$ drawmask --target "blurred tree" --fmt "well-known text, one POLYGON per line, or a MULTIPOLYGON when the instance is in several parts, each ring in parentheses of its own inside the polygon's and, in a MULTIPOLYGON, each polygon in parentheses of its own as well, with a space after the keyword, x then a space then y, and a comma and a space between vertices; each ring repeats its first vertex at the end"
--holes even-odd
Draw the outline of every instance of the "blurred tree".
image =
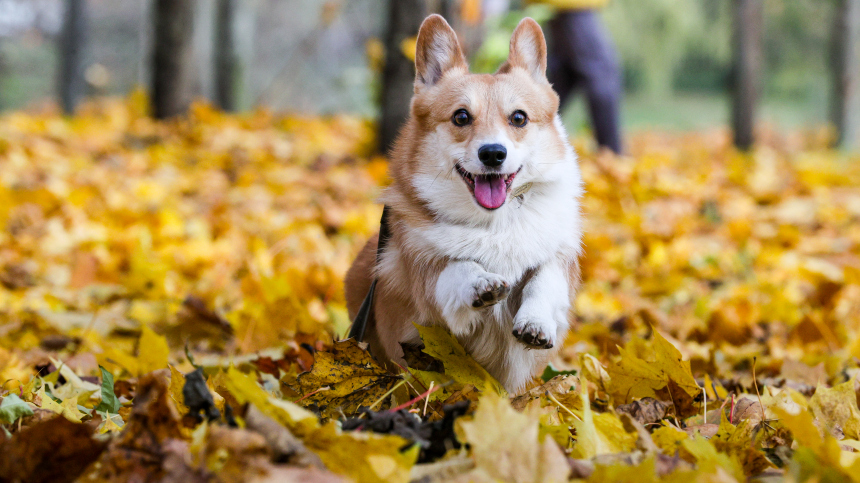
POLYGON ((197 66, 194 61, 193 36, 194 0, 155 0, 153 17, 154 27, 154 38, 152 76, 152 95, 153 113, 156 118, 161 119, 184 113, 189 108, 198 87, 196 80, 197 66))
POLYGON ((215 49, 215 87, 215 103, 225 111, 236 111, 237 83, 239 76, 238 69, 239 65, 236 55, 236 42, 233 24, 237 6, 234 0, 217 0, 217 9, 215 15, 215 33, 214 37, 215 49))
POLYGON ((860 53, 857 48, 860 43, 860 0, 839 0, 835 15, 835 23, 833 37, 833 56, 834 90, 832 100, 832 121, 836 127, 838 135, 837 143, 842 147, 848 149, 855 149, 860 147, 860 103, 860 53))
POLYGON ((404 43, 416 36, 421 23, 428 14, 428 6, 426 0, 388 0, 388 20, 384 42, 386 55, 383 73, 381 100, 381 112, 378 133, 378 149, 382 152, 386 152, 390 149, 403 122, 408 116, 411 96, 413 92, 414 72, 413 60, 406 56, 403 50, 404 43))
POLYGON ((733 77, 732 126, 734 134, 734 143, 738 148, 746 150, 752 147, 754 140, 754 128, 756 108, 759 100, 762 57, 763 0, 733 0, 733 77))
POLYGON ((152 74, 152 61, 153 53, 152 30, 154 14, 153 4, 154 0, 140 0, 139 5, 139 14, 143 21, 138 22, 139 28, 137 35, 137 49, 136 83, 140 86, 145 86, 151 84, 152 74))
POLYGON ((85 81, 84 77, 85 67, 84 51, 86 43, 86 0, 66 0, 61 33, 59 37, 60 67, 58 71, 58 87, 61 105, 63 110, 66 114, 73 114, 77 106, 84 96, 85 92, 85 81))
POLYGON ((612 0, 607 6, 603 15, 621 57, 628 87, 642 92, 654 99, 665 99, 672 95, 676 76, 682 63, 692 54, 728 60, 728 21, 719 18, 723 13, 717 2, 699 0, 685 2, 681 9, 677 0, 652 0, 645 2, 638 0, 612 0))

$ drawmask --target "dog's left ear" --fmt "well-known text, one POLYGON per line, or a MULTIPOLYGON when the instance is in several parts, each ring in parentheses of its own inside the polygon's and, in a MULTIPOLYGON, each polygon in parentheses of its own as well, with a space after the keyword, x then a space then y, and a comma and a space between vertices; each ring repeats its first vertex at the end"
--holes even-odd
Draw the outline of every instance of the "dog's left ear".
POLYGON ((499 69, 499 73, 509 72, 514 67, 524 68, 537 82, 548 82, 546 77, 547 59, 547 45, 541 27, 533 18, 525 17, 518 25, 514 31, 511 39, 509 56, 507 60, 499 69))

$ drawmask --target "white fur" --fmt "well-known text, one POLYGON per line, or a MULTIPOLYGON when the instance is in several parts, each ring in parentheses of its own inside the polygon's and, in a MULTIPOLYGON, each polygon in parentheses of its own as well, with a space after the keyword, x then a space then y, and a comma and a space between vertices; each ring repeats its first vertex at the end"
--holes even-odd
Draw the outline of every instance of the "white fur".
POLYGON ((455 261, 450 263, 440 275, 436 283, 435 296, 444 318, 455 336, 465 336, 471 333, 482 319, 482 311, 474 308, 472 304, 477 296, 507 282, 502 276, 488 272, 476 262, 468 261, 455 261))
MULTIPOLYGON (((405 243, 413 249, 418 248, 419 259, 411 262, 421 264, 442 258, 451 260, 435 283, 435 300, 446 324, 471 354, 511 392, 520 391, 554 352, 530 348, 511 335, 514 329, 538 328, 558 349, 569 327, 568 314, 571 305, 566 263, 577 258, 581 250, 581 223, 579 199, 582 193, 582 182, 575 154, 568 144, 561 160, 548 157, 549 143, 568 139, 557 115, 552 126, 535 131, 519 144, 504 136, 504 130, 497 130, 496 139, 481 140, 505 145, 509 152, 501 171, 508 174, 522 168, 511 187, 510 193, 525 183, 533 183, 521 200, 509 199, 498 210, 488 211, 478 205, 457 173, 453 171, 451 159, 461 159, 464 169, 480 173, 480 164, 475 155, 468 156, 465 148, 452 142, 441 129, 425 138, 425 143, 438 149, 427 151, 426 162, 411 180, 419 195, 437 215, 436 223, 422 227, 407 227, 405 243), (536 273, 522 288, 522 303, 516 308, 506 300, 490 307, 474 308, 470 305, 480 288, 503 281, 514 287, 531 269, 536 273), (439 152, 438 146, 448 147, 439 152)), ((399 262, 397 253, 386 253, 378 269, 381 274, 396 278, 399 262)), ((417 331, 409 324, 400 341, 418 342, 417 331)), ((418 313, 416 323, 428 325, 437 323, 432 313, 418 313)))

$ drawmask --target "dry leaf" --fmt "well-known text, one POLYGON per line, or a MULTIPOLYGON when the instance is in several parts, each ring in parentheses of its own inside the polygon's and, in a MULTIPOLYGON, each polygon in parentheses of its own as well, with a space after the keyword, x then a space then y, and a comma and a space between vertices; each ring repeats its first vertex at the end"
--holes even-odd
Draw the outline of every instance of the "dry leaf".
POLYGON ((543 442, 538 440, 538 426, 535 420, 526 413, 518 413, 512 408, 507 400, 491 393, 482 399, 472 421, 461 421, 460 426, 464 440, 470 444, 477 468, 468 475, 467 479, 480 479, 487 476, 491 479, 523 483, 530 482, 557 481, 566 481, 570 470, 562 452, 551 438, 545 438, 543 442), (513 439, 510 435, 518 435, 513 439))

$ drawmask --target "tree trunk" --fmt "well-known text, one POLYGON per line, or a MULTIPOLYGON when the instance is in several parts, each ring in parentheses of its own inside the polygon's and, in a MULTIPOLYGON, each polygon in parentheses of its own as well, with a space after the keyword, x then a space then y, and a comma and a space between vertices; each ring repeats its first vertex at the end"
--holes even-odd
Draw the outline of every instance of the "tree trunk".
POLYGON ((154 116, 159 119, 168 118, 186 112, 196 94, 197 84, 196 79, 197 67, 194 61, 193 36, 194 0, 154 0, 154 35, 152 81, 152 100, 154 116))
POLYGON ((66 6, 64 14, 62 30, 59 39, 60 65, 58 74, 58 87, 61 105, 64 113, 72 115, 85 94, 85 83, 84 76, 85 64, 84 53, 86 42, 86 0, 66 0, 66 6))
POLYGON ((733 88, 732 123, 734 134, 734 145, 740 149, 747 150, 752 147, 754 140, 754 129, 756 108, 759 100, 762 56, 763 5, 762 0, 734 0, 733 11, 733 88))
POLYGON ((137 82, 140 87, 144 87, 150 85, 152 79, 153 55, 153 39, 152 28, 154 24, 154 4, 153 0, 139 0, 139 7, 142 20, 138 33, 138 45, 137 82))
POLYGON ((408 116, 415 74, 413 61, 403 54, 401 44, 407 38, 416 36, 421 23, 427 15, 427 5, 425 0, 388 0, 388 22, 385 40, 386 54, 382 85, 381 102, 381 114, 379 124, 379 140, 378 149, 386 153, 392 146, 400 127, 408 116))
POLYGON ((215 78, 214 87, 216 104, 226 111, 236 111, 237 82, 238 78, 235 37, 233 23, 236 9, 235 0, 217 0, 215 35, 215 78))
POLYGON ((831 114, 832 121, 837 130, 837 145, 844 149, 857 149, 860 145, 860 77, 860 53, 857 48, 860 43, 860 0, 838 0, 835 12, 835 22, 833 38, 833 60, 834 87, 831 114))

